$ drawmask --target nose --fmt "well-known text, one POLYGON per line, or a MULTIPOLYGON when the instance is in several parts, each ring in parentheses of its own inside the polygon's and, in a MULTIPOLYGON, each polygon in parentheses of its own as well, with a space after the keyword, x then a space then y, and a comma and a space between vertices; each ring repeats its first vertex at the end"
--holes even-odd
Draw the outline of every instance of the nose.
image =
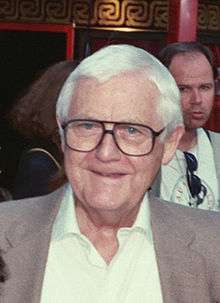
POLYGON ((121 153, 116 144, 114 140, 113 136, 111 132, 106 132, 104 136, 102 141, 96 149, 96 158, 103 162, 117 161, 121 159, 121 153))
POLYGON ((199 89, 197 88, 196 88, 192 90, 191 101, 191 103, 196 104, 200 104, 202 101, 202 95, 199 89))

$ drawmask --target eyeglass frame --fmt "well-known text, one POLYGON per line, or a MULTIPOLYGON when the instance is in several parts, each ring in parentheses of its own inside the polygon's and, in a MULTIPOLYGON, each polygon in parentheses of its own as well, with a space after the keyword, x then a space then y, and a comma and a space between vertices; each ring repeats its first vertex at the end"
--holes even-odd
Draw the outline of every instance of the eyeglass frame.
POLYGON ((196 175, 194 173, 198 168, 198 162, 196 158, 193 154, 188 152, 184 152, 184 156, 186 161, 187 167, 187 182, 192 198, 197 198, 196 205, 197 206, 203 203, 205 197, 207 193, 207 189, 202 183, 200 178, 196 175), (193 179, 195 183, 196 181, 197 183, 197 187, 199 184, 200 188, 200 191, 197 193, 193 192, 193 188, 191 180, 193 179), (203 195, 203 197, 198 196, 202 193, 203 195), (189 164, 191 160, 191 167, 189 164), (191 176, 189 174, 190 172, 191 176), (193 168, 192 166, 193 164, 193 168))
POLYGON ((119 150, 124 154, 128 156, 138 157, 145 156, 150 154, 154 148, 156 139, 165 129, 165 127, 158 131, 156 131, 150 127, 146 125, 138 123, 125 122, 111 121, 100 120, 92 119, 83 119, 79 118, 81 119, 72 119, 61 125, 62 128, 64 132, 65 145, 72 150, 80 152, 90 152, 96 149, 102 142, 106 134, 111 134, 113 138, 114 142, 119 150), (151 131, 152 137, 152 146, 149 152, 142 154, 139 155, 131 154, 124 152, 120 147, 116 139, 114 132, 115 125, 119 125, 121 124, 125 124, 143 127, 151 131), (74 148, 73 148, 67 144, 66 133, 67 135, 67 126, 71 123, 76 121, 84 121, 99 122, 102 127, 102 135, 96 146, 90 150, 86 151, 81 150, 74 148), (114 124, 112 129, 110 130, 105 128, 105 123, 112 124, 114 124))

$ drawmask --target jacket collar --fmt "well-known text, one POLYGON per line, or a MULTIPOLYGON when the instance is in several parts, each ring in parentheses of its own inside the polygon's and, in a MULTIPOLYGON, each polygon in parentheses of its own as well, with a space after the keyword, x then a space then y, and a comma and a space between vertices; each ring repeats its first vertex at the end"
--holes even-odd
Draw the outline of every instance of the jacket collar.
MULTIPOLYGON (((175 303, 180 301, 184 303, 210 302, 207 283, 204 279, 206 275, 203 260, 194 247, 195 235, 190 226, 186 228, 187 222, 187 218, 181 218, 182 212, 174 210, 180 207, 164 202, 162 202, 155 198, 149 197, 151 219, 151 223, 162 291, 164 302, 175 303)), ((15 226, 16 232, 11 228, 7 233, 7 240, 11 248, 4 256, 5 261, 9 266, 12 274, 6 282, 5 297, 5 302, 32 303, 39 303, 51 236, 53 223, 60 206, 64 188, 61 189, 48 196, 42 198, 41 207, 32 210, 32 214, 25 222, 15 226), (37 211, 34 216, 33 211, 37 211), (22 262, 18 261, 22 259, 22 262)))
POLYGON ((210 302, 208 291, 207 281, 203 279, 206 276, 204 260, 200 254, 196 249, 195 245, 196 241, 196 236, 193 228, 187 216, 187 212, 181 211, 182 206, 177 205, 173 203, 162 201, 151 196, 150 201, 151 217, 151 221, 155 248, 161 285, 164 302, 174 303, 175 302, 210 302))
POLYGON ((66 186, 61 187, 61 188, 49 195, 36 198, 32 198, 31 202, 28 198, 26 203, 32 203, 32 208, 26 208, 30 211, 22 214, 23 218, 17 217, 11 225, 10 223, 10 227, 6 232, 5 236, 8 242, 8 247, 15 247, 18 245, 20 245, 23 240, 27 241, 30 238, 34 237, 48 229, 52 228, 53 223, 59 210, 62 199, 66 186))
POLYGON ((3 294, 4 302, 15 302, 22 303, 26 302, 31 303, 39 303, 47 258, 49 249, 52 227, 61 202, 65 187, 65 186, 49 195, 34 199, 23 201, 25 203, 32 203, 32 207, 26 207, 30 211, 25 213, 24 217, 16 218, 8 231, 6 232, 5 247, 3 247, 3 258, 7 266, 8 264, 9 277, 2 288, 3 294))

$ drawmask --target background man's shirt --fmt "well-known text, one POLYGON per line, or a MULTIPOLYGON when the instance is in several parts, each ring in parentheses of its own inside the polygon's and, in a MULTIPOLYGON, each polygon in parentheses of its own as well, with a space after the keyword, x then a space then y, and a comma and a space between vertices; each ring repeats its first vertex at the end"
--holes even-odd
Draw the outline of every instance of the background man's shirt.
MULTIPOLYGON (((195 174, 201 179, 202 183, 207 189, 207 193, 202 204, 199 205, 198 208, 219 211, 218 199, 219 195, 218 188, 218 184, 214 159, 211 143, 207 135, 203 129, 199 128, 197 132, 198 143, 197 143, 196 147, 188 151, 194 154, 198 162, 198 168, 195 174)), ((186 163, 183 152, 179 150, 177 150, 173 158, 167 165, 163 165, 161 169, 161 180, 160 197, 165 200, 178 203, 189 206, 189 202, 193 200, 192 199, 187 183, 186 174, 186 163)))

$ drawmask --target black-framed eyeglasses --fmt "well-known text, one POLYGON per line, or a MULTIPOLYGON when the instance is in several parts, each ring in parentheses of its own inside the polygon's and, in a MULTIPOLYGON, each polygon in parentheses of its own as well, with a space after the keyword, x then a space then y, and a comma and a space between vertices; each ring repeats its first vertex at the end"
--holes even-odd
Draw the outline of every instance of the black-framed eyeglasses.
POLYGON ((124 122, 102 121, 90 119, 74 119, 69 121, 61 127, 64 129, 65 143, 69 148, 76 151, 85 152, 89 152, 97 148, 101 143, 106 133, 107 134, 111 134, 113 137, 115 143, 121 152, 127 155, 132 156, 143 156, 149 154, 153 150, 156 138, 163 132, 164 128, 157 132, 148 126, 141 124, 136 124, 124 122), (106 123, 113 124, 113 129, 106 129, 105 126, 106 123))
MULTIPOLYGON (((203 201, 207 193, 207 189, 202 183, 200 178, 196 175, 194 173, 198 168, 198 163, 196 158, 193 154, 188 152, 184 152, 184 154, 187 166, 186 174, 187 178, 187 183, 192 197, 196 199, 196 206, 200 205, 203 201)), ((189 203, 191 206, 190 202, 189 203)))

